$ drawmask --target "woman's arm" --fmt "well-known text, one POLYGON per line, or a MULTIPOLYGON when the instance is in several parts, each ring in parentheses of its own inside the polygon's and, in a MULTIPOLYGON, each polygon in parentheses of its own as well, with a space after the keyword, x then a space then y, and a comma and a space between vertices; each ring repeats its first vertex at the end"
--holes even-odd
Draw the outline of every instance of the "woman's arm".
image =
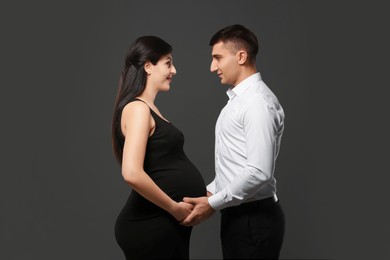
POLYGON ((150 113, 149 107, 145 104, 141 102, 132 102, 127 104, 123 110, 121 122, 122 131, 125 136, 125 140, 123 152, 122 167, 122 175, 125 181, 136 191, 141 195, 153 203, 162 208, 174 216, 176 220, 181 221, 191 213, 193 205, 182 202, 177 203, 161 190, 143 169, 147 141, 154 123, 150 113))

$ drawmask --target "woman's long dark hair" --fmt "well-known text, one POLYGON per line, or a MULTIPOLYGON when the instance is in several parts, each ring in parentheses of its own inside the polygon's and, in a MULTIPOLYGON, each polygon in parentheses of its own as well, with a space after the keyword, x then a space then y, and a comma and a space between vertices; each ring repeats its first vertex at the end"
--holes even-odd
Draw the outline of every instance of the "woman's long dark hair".
POLYGON ((119 163, 122 164, 122 158, 124 141, 124 137, 121 130, 121 117, 123 109, 130 101, 141 94, 145 88, 147 75, 143 65, 148 61, 155 65, 159 61, 162 56, 172 53, 172 48, 166 41, 154 36, 144 36, 135 40, 130 47, 126 57, 124 66, 120 78, 119 87, 114 108, 112 124, 112 144, 114 153, 119 163))

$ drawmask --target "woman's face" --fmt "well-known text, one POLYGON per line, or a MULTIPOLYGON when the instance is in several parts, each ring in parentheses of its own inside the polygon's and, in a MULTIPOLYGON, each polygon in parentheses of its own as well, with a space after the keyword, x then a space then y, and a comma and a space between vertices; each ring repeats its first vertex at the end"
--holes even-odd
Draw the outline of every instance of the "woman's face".
POLYGON ((173 59, 171 54, 169 54, 161 57, 159 61, 158 61, 156 65, 154 65, 150 63, 148 67, 146 67, 146 70, 148 74, 148 78, 147 79, 151 86, 155 87, 160 91, 168 91, 170 88, 170 84, 172 80, 172 76, 176 74, 176 70, 173 64, 173 59))

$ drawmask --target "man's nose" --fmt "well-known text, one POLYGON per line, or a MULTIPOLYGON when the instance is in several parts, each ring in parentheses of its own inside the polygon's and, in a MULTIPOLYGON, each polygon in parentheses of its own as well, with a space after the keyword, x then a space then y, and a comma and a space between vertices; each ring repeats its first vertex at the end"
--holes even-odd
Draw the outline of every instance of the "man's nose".
POLYGON ((217 71, 218 68, 214 61, 212 61, 210 67, 210 71, 213 72, 217 71))

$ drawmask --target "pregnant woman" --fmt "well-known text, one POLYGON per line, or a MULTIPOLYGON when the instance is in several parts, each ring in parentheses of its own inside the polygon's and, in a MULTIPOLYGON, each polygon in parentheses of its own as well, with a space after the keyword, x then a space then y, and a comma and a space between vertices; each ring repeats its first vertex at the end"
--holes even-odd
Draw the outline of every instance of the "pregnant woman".
POLYGON ((206 196, 206 190, 204 181, 200 173, 183 152, 184 137, 181 131, 175 127, 173 123, 164 118, 155 105, 154 101, 159 91, 169 91, 172 77, 177 73, 173 63, 171 46, 163 40, 154 36, 144 36, 139 38, 132 44, 126 57, 115 105, 112 126, 112 137, 114 153, 122 167, 122 176, 132 189, 128 199, 117 219, 115 226, 115 236, 127 259, 188 259, 191 227, 185 227, 179 223, 193 210, 193 205, 182 202, 183 197, 195 197, 206 196))

